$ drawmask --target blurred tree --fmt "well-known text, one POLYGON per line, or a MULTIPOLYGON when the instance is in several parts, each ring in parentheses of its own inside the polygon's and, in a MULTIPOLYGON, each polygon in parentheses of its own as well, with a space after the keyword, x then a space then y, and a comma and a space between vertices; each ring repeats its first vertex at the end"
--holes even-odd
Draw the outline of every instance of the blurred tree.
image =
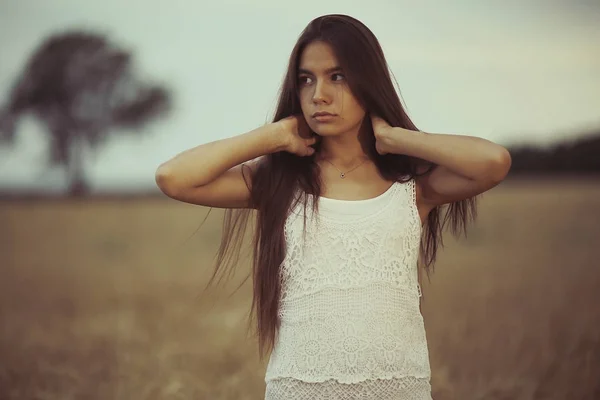
POLYGON ((549 147, 529 146, 517 146, 509 147, 512 159, 512 163, 510 175, 531 174, 539 175, 544 174, 569 173, 580 174, 589 174, 598 175, 600 172, 600 130, 589 132, 584 136, 574 140, 567 140, 556 143, 549 147))
POLYGON ((105 36, 81 31, 73 31, 54 35, 43 42, 30 58, 22 74, 16 81, 10 93, 6 104, 0 111, 0 142, 14 144, 16 122, 23 113, 30 112, 38 116, 48 129, 51 139, 48 161, 49 165, 63 165, 67 167, 70 195, 84 195, 88 189, 83 168, 83 146, 86 141, 94 151, 105 140, 112 127, 132 127, 139 128, 145 123, 167 113, 170 108, 170 95, 167 89, 157 85, 144 83, 136 79, 131 64, 131 53, 110 43, 105 36))

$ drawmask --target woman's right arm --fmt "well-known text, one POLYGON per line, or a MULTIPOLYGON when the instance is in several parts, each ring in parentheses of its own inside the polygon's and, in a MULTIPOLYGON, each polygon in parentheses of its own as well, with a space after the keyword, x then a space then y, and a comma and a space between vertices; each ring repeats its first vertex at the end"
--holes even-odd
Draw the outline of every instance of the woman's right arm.
MULTIPOLYGON (((250 208, 250 191, 242 174, 244 162, 253 172, 260 156, 280 151, 288 151, 301 155, 313 154, 307 147, 315 142, 315 138, 305 139, 298 136, 298 123, 290 117, 278 122, 265 125, 246 133, 229 138, 215 141, 194 147, 179 154, 159 166, 156 172, 156 183, 163 193, 172 198, 183 202, 218 208, 250 208)), ((251 174, 246 170, 246 178, 251 179, 251 174)))
MULTIPOLYGON (((242 164, 266 154, 282 150, 281 135, 277 134, 277 126, 273 124, 268 124, 244 134, 200 145, 182 152, 170 160, 160 165, 156 172, 156 182, 161 191, 171 198, 184 202, 211 207, 224 208, 248 208, 250 193, 242 174, 242 164)), ((256 163, 251 163, 250 168, 256 163)))

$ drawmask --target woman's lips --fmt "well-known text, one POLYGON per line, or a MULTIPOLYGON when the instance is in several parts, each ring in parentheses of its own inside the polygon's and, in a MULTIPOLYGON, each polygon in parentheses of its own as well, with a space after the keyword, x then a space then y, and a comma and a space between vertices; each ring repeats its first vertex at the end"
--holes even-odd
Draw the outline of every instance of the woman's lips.
POLYGON ((319 122, 327 122, 331 121, 337 117, 336 115, 328 114, 324 115, 317 115, 313 116, 314 119, 319 122))

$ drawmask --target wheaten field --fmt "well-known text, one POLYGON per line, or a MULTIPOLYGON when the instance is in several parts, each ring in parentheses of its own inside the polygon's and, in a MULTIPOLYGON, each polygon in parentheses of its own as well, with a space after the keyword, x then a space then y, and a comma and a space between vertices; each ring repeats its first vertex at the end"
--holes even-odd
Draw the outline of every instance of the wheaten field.
MULTIPOLYGON (((206 209, 163 198, 135 199, 23 201, 0 201, 0 399, 260 399, 264 393, 264 363, 258 360, 255 340, 246 333, 246 318, 250 305, 249 283, 229 297, 237 283, 245 276, 249 264, 244 262, 231 284, 198 297, 209 275, 220 236, 220 210, 213 210, 203 227, 188 240, 206 215, 206 209)), ((481 198, 479 223, 471 229, 469 238, 456 241, 448 237, 430 284, 424 287, 423 309, 430 346, 435 400, 524 399, 600 399, 600 180, 559 179, 507 181, 481 198)))

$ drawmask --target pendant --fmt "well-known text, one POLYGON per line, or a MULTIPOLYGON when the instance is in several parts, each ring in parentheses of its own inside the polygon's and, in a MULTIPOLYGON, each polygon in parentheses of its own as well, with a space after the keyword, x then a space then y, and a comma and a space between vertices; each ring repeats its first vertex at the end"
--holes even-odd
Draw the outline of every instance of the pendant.
POLYGON ((341 173, 340 176, 340 178, 343 178, 341 179, 345 178, 345 173, 341 173))

